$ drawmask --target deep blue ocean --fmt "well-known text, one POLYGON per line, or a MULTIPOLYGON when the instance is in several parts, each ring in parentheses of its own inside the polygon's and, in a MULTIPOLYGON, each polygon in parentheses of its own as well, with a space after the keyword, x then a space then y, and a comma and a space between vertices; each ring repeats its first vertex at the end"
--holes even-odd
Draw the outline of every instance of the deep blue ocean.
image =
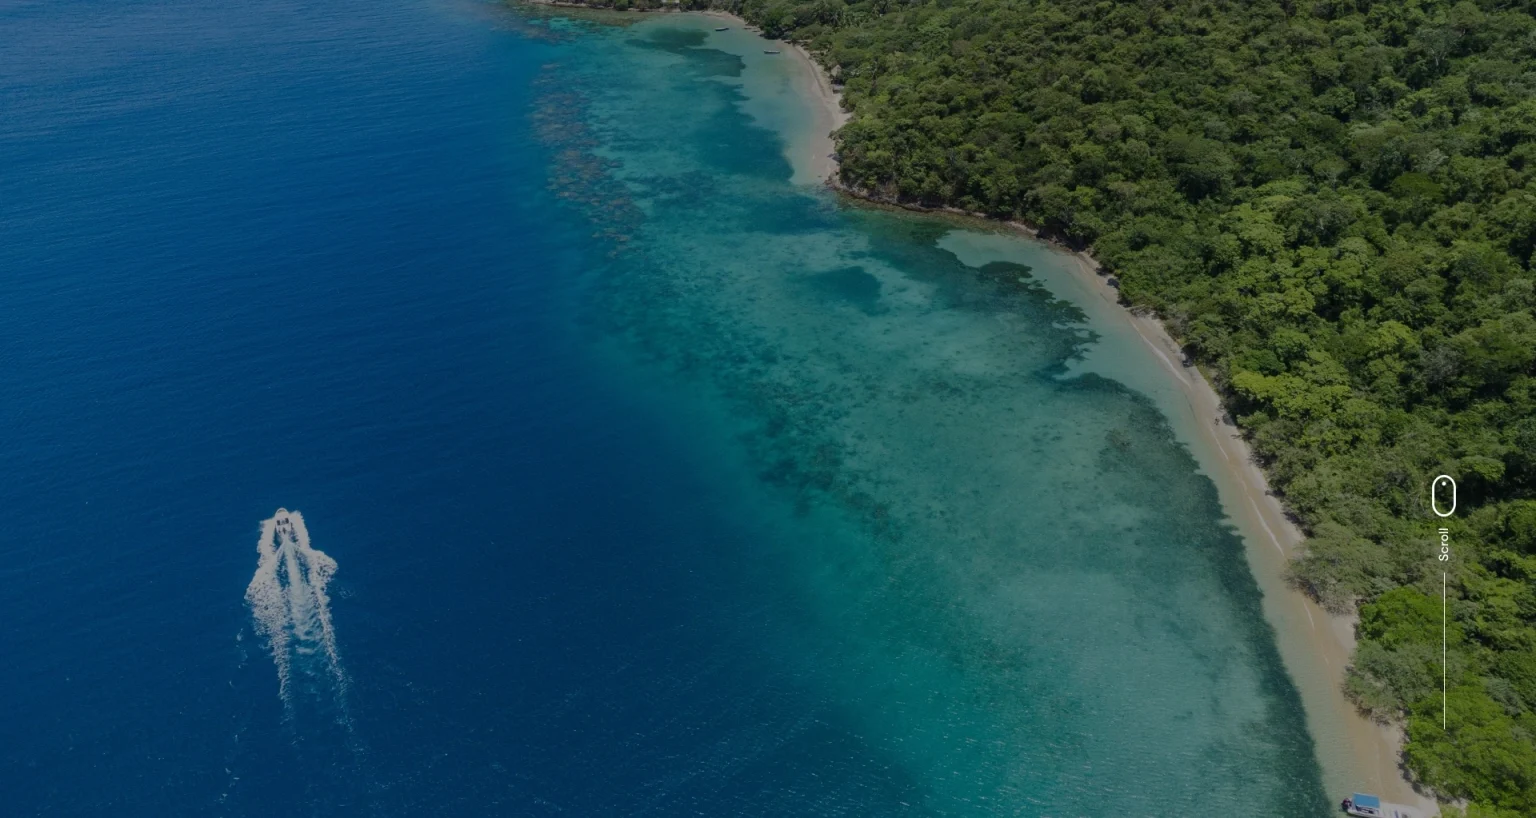
POLYGON ((752 59, 705 46, 706 26, 635 28, 532 18, 476 0, 128 0, 110 4, 60 0, 0 6, 0 511, 0 813, 49 816, 564 815, 1186 814, 1195 805, 1257 799, 1277 815, 1306 815, 1322 803, 1311 739, 1216 495, 1146 401, 1105 379, 1061 379, 1092 329, 1027 278, 1048 253, 993 259, 944 225, 850 208, 792 182, 752 59), (337 658, 295 635, 285 690, 247 599, 263 524, 280 506, 302 511, 313 544, 338 565, 323 594, 337 658))

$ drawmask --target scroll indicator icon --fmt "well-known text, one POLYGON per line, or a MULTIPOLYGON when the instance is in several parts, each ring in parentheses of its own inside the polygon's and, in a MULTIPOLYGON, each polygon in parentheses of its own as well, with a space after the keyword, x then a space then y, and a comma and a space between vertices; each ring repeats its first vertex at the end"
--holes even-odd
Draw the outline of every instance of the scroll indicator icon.
POLYGON ((1438 475, 1431 483, 1431 504, 1433 512, 1438 516, 1443 518, 1452 516, 1455 511, 1457 500, 1457 487, 1455 482, 1449 475, 1438 475), (1442 510, 1443 498, 1448 491, 1449 503, 1447 510, 1442 510))

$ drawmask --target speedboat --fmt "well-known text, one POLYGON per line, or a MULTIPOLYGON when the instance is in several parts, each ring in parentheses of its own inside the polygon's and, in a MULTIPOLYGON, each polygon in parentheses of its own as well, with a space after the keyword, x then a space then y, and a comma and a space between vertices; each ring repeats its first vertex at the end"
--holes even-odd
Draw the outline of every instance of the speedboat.
POLYGON ((778 50, 764 50, 763 54, 776 55, 782 52, 778 50))
POLYGON ((715 28, 714 31, 718 32, 722 32, 730 30, 727 28, 729 27, 718 27, 720 28, 715 28))

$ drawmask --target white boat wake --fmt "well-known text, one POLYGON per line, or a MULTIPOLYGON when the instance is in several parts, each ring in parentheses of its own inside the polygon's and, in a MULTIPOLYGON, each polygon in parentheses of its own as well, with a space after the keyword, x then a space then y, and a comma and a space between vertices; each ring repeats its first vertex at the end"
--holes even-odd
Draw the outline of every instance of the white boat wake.
POLYGON ((266 640, 278 672, 279 694, 287 711, 293 708, 294 671, 328 681, 339 705, 348 683, 339 658, 326 588, 337 567, 336 561, 323 552, 312 548, 302 514, 281 509, 263 523, 258 544, 258 566, 244 596, 252 611, 256 633, 266 640))

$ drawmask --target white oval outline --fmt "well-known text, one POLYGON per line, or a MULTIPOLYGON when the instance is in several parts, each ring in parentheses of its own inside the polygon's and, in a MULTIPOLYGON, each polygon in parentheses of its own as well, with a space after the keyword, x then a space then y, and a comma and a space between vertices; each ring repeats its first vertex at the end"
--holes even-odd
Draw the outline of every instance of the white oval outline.
POLYGON ((1453 478, 1443 474, 1434 478, 1431 484, 1430 496, 1432 510, 1438 517, 1447 518, 1454 514, 1457 502, 1457 485, 1453 478), (1452 491, 1450 510, 1443 512, 1438 509, 1436 488, 1443 479, 1450 484, 1452 491))

